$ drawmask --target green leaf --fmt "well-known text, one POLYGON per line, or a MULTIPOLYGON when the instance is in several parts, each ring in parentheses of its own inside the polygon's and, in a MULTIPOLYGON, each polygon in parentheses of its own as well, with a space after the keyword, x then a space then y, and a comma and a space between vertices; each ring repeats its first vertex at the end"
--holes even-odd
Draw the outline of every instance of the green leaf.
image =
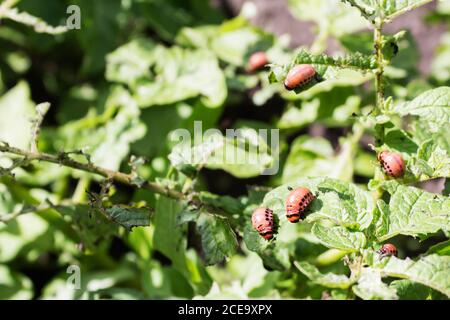
POLYGON ((133 265, 128 262, 124 261, 119 264, 115 264, 115 268, 112 270, 84 271, 81 267, 80 288, 68 284, 68 274, 65 272, 61 274, 50 282, 43 288, 42 299, 62 300, 77 299, 92 299, 93 295, 106 289, 116 287, 121 283, 128 283, 136 278, 136 270, 133 265))
MULTIPOLYGON (((384 15, 389 21, 401 15, 419 7, 428 3, 432 0, 387 0, 385 1, 379 2, 384 15)), ((365 0, 369 1, 373 2, 373 0, 365 0)))
POLYGON ((106 78, 110 81, 126 84, 132 87, 136 86, 139 80, 147 78, 151 76, 150 68, 155 62, 156 56, 154 52, 156 45, 151 40, 137 39, 120 47, 106 57, 107 63, 106 78))
POLYGON ((201 1, 190 1, 186 2, 177 0, 154 0, 150 1, 134 1, 136 4, 135 10, 139 13, 136 19, 143 19, 148 25, 152 31, 156 33, 158 37, 168 42, 172 43, 180 29, 187 26, 198 25, 205 25, 216 24, 224 19, 222 11, 212 6, 209 2, 201 1))
POLYGON ((97 115, 90 114, 82 119, 70 122, 59 128, 56 137, 52 137, 54 149, 58 151, 63 150, 67 151, 84 150, 89 154, 92 162, 97 165, 112 170, 118 170, 122 162, 128 155, 130 151, 130 144, 136 141, 144 136, 146 131, 145 125, 140 121, 140 110, 136 103, 125 89, 121 87, 114 87, 111 91, 105 103, 105 109, 103 114, 97 115))
POLYGON ((186 9, 172 1, 165 1, 158 0, 150 2, 144 1, 139 1, 136 8, 142 15, 142 16, 148 23, 151 28, 155 31, 158 36, 167 41, 172 41, 175 37, 178 31, 184 26, 192 24, 194 18, 186 9))
POLYGON ((388 22, 397 17, 403 14, 421 6, 427 3, 431 2, 431 0, 387 0, 383 1, 373 0, 343 0, 346 2, 357 8, 361 13, 364 17, 370 21, 375 21, 375 18, 379 18, 383 21, 388 22))
POLYGON ((290 10, 295 17, 301 20, 314 22, 319 26, 319 30, 326 30, 333 37, 338 38, 346 34, 351 34, 367 27, 367 23, 357 12, 350 10, 338 0, 289 0, 288 2, 290 10))
POLYGON ((173 298, 175 297, 188 299, 192 298, 193 293, 193 289, 186 280, 181 273, 171 266, 162 266, 156 261, 152 261, 144 267, 142 279, 143 288, 147 295, 147 298, 156 299, 162 299, 173 298))
POLYGON ((6 142, 15 147, 24 149, 28 149, 31 137, 32 120, 36 117, 35 105, 31 99, 30 89, 27 83, 23 81, 19 83, 0 98, 0 140, 6 142))
POLYGON ((449 297, 450 297, 450 277, 448 277, 448 271, 450 267, 450 256, 441 256, 434 254, 423 257, 416 261, 414 261, 408 258, 404 260, 399 259, 395 257, 390 257, 387 263, 380 271, 387 276, 407 279, 427 286, 441 292, 449 297))
POLYGON ((194 208, 187 207, 177 215, 177 225, 182 225, 191 222, 197 221, 197 220, 199 216, 199 211, 194 208))
POLYGON ((399 152, 409 154, 413 154, 417 152, 418 146, 414 140, 408 135, 408 133, 403 130, 397 129, 395 127, 391 130, 386 130, 385 134, 384 143, 388 149, 395 150, 399 152))
POLYGON ((145 107, 156 105, 168 104, 188 99, 194 97, 201 96, 204 104, 212 108, 220 107, 224 102, 227 95, 227 89, 224 75, 219 67, 218 62, 214 55, 210 51, 204 50, 197 50, 195 51, 183 50, 177 47, 173 47, 162 51, 158 58, 155 68, 157 71, 156 81, 153 80, 140 83, 136 90, 136 97, 140 106, 145 107))
POLYGON ((300 136, 293 141, 291 145, 291 150, 283 168, 282 182, 287 183, 298 179, 305 176, 314 177, 327 176, 327 177, 339 179, 343 181, 351 181, 353 177, 353 168, 352 163, 354 156, 354 144, 346 139, 341 139, 341 146, 339 154, 334 155, 334 151, 330 143, 325 139, 320 137, 300 136))
POLYGON ((348 125, 353 113, 358 113, 361 102, 361 98, 355 95, 355 91, 354 86, 358 86, 362 82, 358 82, 353 85, 344 80, 339 84, 337 79, 323 82, 297 95, 296 98, 301 99, 306 101, 298 101, 291 103, 278 121, 277 126, 281 129, 300 129, 312 123, 323 123, 331 127, 336 127, 348 125), (328 88, 325 84, 330 85, 328 88))
POLYGON ((359 230, 364 230, 372 223, 374 204, 371 193, 363 190, 353 184, 334 179, 326 178, 305 178, 279 187, 271 191, 265 196, 263 206, 271 208, 281 221, 286 221, 285 200, 289 192, 288 187, 294 188, 301 187, 308 187, 313 193, 317 194, 316 200, 313 201, 309 208, 309 213, 307 221, 313 221, 321 219, 326 219, 336 224, 359 230))
POLYGON ((431 139, 424 142, 420 147, 416 156, 415 154, 408 163, 409 170, 416 176, 419 181, 443 177, 450 177, 450 157, 447 151, 436 144, 434 140, 431 139))
POLYGON ((180 30, 177 35, 175 41, 179 45, 184 47, 197 48, 201 48, 206 49, 210 47, 210 43, 218 33, 220 27, 215 25, 203 25, 198 27, 185 27, 180 30))
POLYGON ((29 300, 33 298, 33 284, 31 280, 25 276, 11 270, 5 265, 0 265, 0 300, 29 300))
POLYGON ((81 71, 85 74, 94 74, 99 73, 105 68, 105 56, 120 44, 119 29, 120 25, 118 15, 125 10, 124 5, 119 1, 101 0, 94 3, 88 0, 80 0, 76 3, 82 8, 81 29, 84 32, 75 32, 75 36, 77 36, 81 47, 85 52, 81 71))
POLYGON ((291 143, 291 149, 283 169, 283 183, 287 183, 298 179, 303 176, 326 176, 329 171, 329 164, 326 160, 334 155, 334 151, 330 143, 325 139, 320 137, 300 136, 291 143))
POLYGON ((365 300, 394 300, 398 299, 395 288, 390 288, 387 284, 383 283, 381 279, 381 273, 379 270, 371 268, 362 268, 360 277, 357 284, 351 288, 355 294, 361 298, 365 300))
POLYGON ((263 32, 262 30, 252 27, 245 27, 234 30, 228 30, 225 32, 221 32, 215 36, 211 44, 211 48, 220 59, 234 65, 244 67, 246 64, 251 54, 256 51, 265 51, 271 47, 274 41, 273 36, 263 32))
POLYGON ((150 40, 136 40, 119 48, 108 56, 107 77, 109 81, 116 81, 128 84, 132 89, 136 100, 141 107, 147 107, 159 105, 168 105, 196 97, 200 97, 205 105, 211 108, 217 108, 222 105, 227 95, 225 76, 220 68, 216 57, 211 51, 204 49, 190 50, 175 46, 168 48, 159 45, 155 46, 150 40))
POLYGON ((320 243, 327 247, 344 251, 352 252, 362 249, 366 246, 366 238, 362 232, 354 232, 350 231, 345 228, 339 226, 329 227, 322 226, 316 223, 313 227, 312 230, 313 235, 317 237, 320 243))
POLYGON ((257 195, 258 199, 254 199, 245 210, 244 220, 242 222, 244 225, 243 236, 246 247, 251 251, 256 252, 262 260, 264 267, 270 270, 274 270, 285 271, 291 267, 291 264, 289 256, 289 249, 292 244, 298 237, 298 233, 294 225, 286 221, 279 221, 278 217, 274 216, 277 233, 274 239, 268 241, 261 237, 259 233, 253 228, 251 221, 251 215, 254 209, 260 206, 262 201, 261 195, 257 195))
POLYGON ((431 254, 434 253, 440 255, 445 255, 450 256, 450 240, 448 240, 434 245, 428 249, 427 254, 431 254))
MULTIPOLYGON (((435 53, 435 55, 432 61, 431 68, 432 74, 436 79, 442 83, 445 83, 450 77, 450 32, 446 32, 442 37, 442 40, 435 53)), ((444 2, 442 1, 438 4, 443 4, 444 2)))
POLYGON ((155 227, 153 237, 153 241, 154 249, 159 251, 172 261, 173 264, 176 269, 183 273, 186 269, 185 253, 186 247, 186 240, 185 238, 186 226, 177 226, 177 216, 183 209, 182 204, 178 201, 160 196, 157 201, 155 211, 154 219, 153 223, 155 227))
POLYGON ((139 119, 140 113, 139 109, 129 96, 120 90, 117 93, 117 98, 113 96, 111 99, 117 99, 117 103, 120 103, 121 107, 115 118, 110 120, 105 126, 97 131, 97 138, 101 137, 101 143, 95 147, 95 151, 91 152, 91 160, 98 165, 113 170, 118 170, 123 159, 125 159, 129 153, 131 144, 144 136, 146 129, 144 125, 139 119))
POLYGON ((237 242, 236 237, 227 220, 224 218, 203 212, 200 215, 197 221, 197 227, 202 239, 202 245, 205 256, 206 264, 211 265, 223 262, 228 257, 235 253, 237 246, 237 242))
POLYGON ((105 210, 109 218, 114 222, 124 227, 129 231, 131 231, 133 227, 146 226, 150 225, 150 219, 151 213, 150 209, 146 208, 138 208, 126 207, 117 205, 112 207, 105 210))
MULTIPOLYGON (((244 228, 244 240, 247 248, 251 251, 255 252, 259 255, 262 260, 265 267, 271 269, 275 270, 284 271, 290 268, 291 264, 289 257, 289 252, 287 243, 285 241, 278 239, 275 241, 267 241, 260 236, 257 231, 253 228, 251 224, 250 219, 247 219, 247 222, 244 228)), ((285 230, 278 229, 280 234, 285 230)), ((281 227, 285 228, 287 226, 283 225, 281 227)))
POLYGON ((153 218, 153 224, 154 228, 153 237, 153 249, 158 251, 172 261, 172 266, 185 277, 198 293, 205 294, 209 291, 211 285, 211 280, 204 267, 200 262, 196 254, 186 249, 187 243, 186 239, 187 225, 179 225, 177 219, 178 215, 183 209, 183 203, 179 201, 167 198, 162 196, 158 196, 155 209, 155 214, 153 218))
POLYGON ((118 228, 117 225, 107 220, 105 216, 96 210, 92 210, 88 205, 72 205, 70 206, 55 206, 54 209, 70 224, 77 234, 80 240, 87 252, 95 252, 98 248, 98 244, 102 242, 102 240, 110 239, 116 233, 118 228))
POLYGON ((138 228, 129 233, 127 238, 127 242, 130 246, 141 258, 145 260, 150 260, 151 256, 153 244, 152 245, 153 226, 149 226, 151 227, 146 227, 138 228))
POLYGON ((306 276, 314 283, 328 288, 333 288, 346 289, 350 287, 354 282, 354 281, 344 275, 340 275, 332 273, 323 274, 314 266, 307 262, 294 262, 294 265, 306 276))
POLYGON ((416 98, 413 101, 397 105, 394 110, 397 113, 402 116, 411 115, 420 117, 421 121, 429 122, 433 131, 437 131, 441 127, 447 125, 450 121, 450 87, 441 87, 427 91, 416 98))
MULTIPOLYGON (((0 223, 0 263, 5 263, 13 260, 24 254, 28 253, 31 249, 38 250, 49 250, 52 246, 54 240, 51 232, 56 230, 49 231, 50 226, 47 221, 33 213, 28 213, 18 217, 7 224, 0 223)), ((4 184, 0 184, 0 216, 4 216, 23 208, 22 204, 18 203, 16 198, 4 184)))
POLYGON ((318 212, 314 212, 314 205, 312 208, 313 213, 308 216, 308 221, 313 221, 324 218, 328 219, 334 223, 360 230, 366 229, 370 224, 373 218, 372 212, 374 207, 373 199, 370 193, 359 188, 354 184, 342 182, 338 180, 330 179, 326 179, 317 186, 320 193, 318 199, 321 201, 316 204, 322 206, 318 212))
POLYGON ((208 204, 221 209, 230 214, 241 215, 244 210, 242 203, 238 199, 228 196, 219 196, 205 191, 199 192, 199 198, 203 203, 208 204))
POLYGON ((418 142, 423 143, 431 139, 434 143, 442 149, 446 150, 447 154, 450 154, 450 126, 443 126, 435 129, 433 125, 426 122, 421 121, 419 119, 413 123, 413 129, 414 137, 418 142))
POLYGON ((426 192, 418 188, 402 185, 395 181, 386 181, 381 184, 382 188, 389 192, 391 196, 388 207, 381 205, 384 219, 383 225, 378 231, 377 237, 381 242, 399 234, 415 236, 426 234, 434 233, 440 230, 446 231, 450 230, 450 198, 426 192))
POLYGON ((206 167, 210 169, 222 169, 239 178, 247 178, 257 176, 262 174, 267 170, 271 168, 275 161, 271 155, 271 151, 265 140, 255 130, 243 128, 235 131, 236 135, 233 137, 229 136, 225 137, 218 133, 210 135, 197 145, 191 146, 192 141, 183 141, 174 147, 169 157, 172 165, 177 168, 182 168, 186 165, 196 166, 198 168, 206 167))
POLYGON ((424 285, 414 282, 410 280, 395 280, 390 283, 389 287, 395 289, 400 300, 445 300, 445 296, 438 292, 424 285))

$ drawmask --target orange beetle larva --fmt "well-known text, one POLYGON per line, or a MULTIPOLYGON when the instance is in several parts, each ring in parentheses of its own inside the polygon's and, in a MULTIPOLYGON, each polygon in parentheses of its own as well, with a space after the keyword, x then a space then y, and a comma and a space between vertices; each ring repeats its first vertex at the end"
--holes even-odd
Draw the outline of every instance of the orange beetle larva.
POLYGON ((258 232, 264 239, 269 240, 273 237, 274 231, 274 226, 273 211, 267 208, 258 208, 253 212, 252 217, 252 224, 254 229, 258 231, 258 232))
POLYGON ((284 82, 284 85, 287 90, 292 90, 299 87, 306 85, 312 81, 316 77, 317 73, 313 66, 306 64, 301 64, 293 67, 288 73, 284 82))
POLYGON ((389 151, 383 151, 378 155, 378 159, 384 171, 387 175, 395 178, 399 178, 403 176, 405 172, 405 163, 401 155, 397 153, 389 151))
POLYGON ((300 187, 290 192, 286 200, 286 216, 289 221, 293 223, 300 221, 300 216, 307 208, 315 198, 311 191, 306 188, 300 187))
POLYGON ((251 72, 254 72, 265 67, 268 63, 268 59, 266 53, 262 51, 258 51, 258 52, 253 53, 249 59, 248 63, 247 70, 251 72))

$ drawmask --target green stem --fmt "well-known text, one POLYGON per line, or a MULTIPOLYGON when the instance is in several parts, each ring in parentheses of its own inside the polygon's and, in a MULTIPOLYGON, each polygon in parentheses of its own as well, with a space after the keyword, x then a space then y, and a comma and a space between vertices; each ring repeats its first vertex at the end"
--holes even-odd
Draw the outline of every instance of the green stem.
POLYGON ((72 201, 75 203, 82 203, 86 200, 86 196, 87 196, 86 190, 88 190, 91 182, 91 178, 89 176, 85 175, 81 177, 79 181, 72 197, 72 201))
MULTIPOLYGON (((24 150, 10 146, 4 143, 0 143, 0 152, 13 154, 24 157, 30 161, 43 161, 60 165, 102 176, 106 178, 109 178, 117 182, 132 186, 135 186, 132 175, 103 168, 90 163, 84 163, 73 160, 67 154, 53 155, 45 153, 33 152, 24 150)), ((149 190, 176 199, 183 199, 184 197, 182 193, 177 191, 171 190, 157 183, 151 182, 146 182, 138 187, 149 190)))
MULTIPOLYGON (((376 71, 375 78, 376 104, 374 112, 374 115, 379 115, 385 112, 385 106, 384 83, 384 58, 382 49, 383 35, 382 36, 383 23, 382 21, 378 21, 375 26, 374 35, 375 51, 377 63, 378 66, 376 71)), ((384 124, 376 125, 375 132, 376 146, 379 147, 384 144, 385 136, 385 128, 384 124)), ((375 179, 380 181, 384 179, 384 176, 380 169, 377 169, 375 173, 375 179)), ((383 190, 379 189, 374 197, 381 198, 383 194, 383 190)))
POLYGON ((160 194, 173 199, 182 201, 187 200, 197 206, 218 214, 225 215, 227 214, 221 209, 211 205, 204 203, 198 199, 198 195, 193 192, 192 194, 186 195, 181 192, 155 182, 147 181, 137 184, 134 175, 111 170, 97 166, 90 162, 84 163, 71 159, 68 154, 64 153, 58 155, 54 155, 46 153, 34 152, 25 150, 10 146, 6 143, 0 141, 0 152, 12 154, 23 157, 25 159, 30 162, 35 161, 44 161, 98 175, 129 186, 137 188, 144 189, 160 194))
POLYGON ((315 261, 315 264, 320 267, 323 266, 328 266, 333 264, 339 261, 345 256, 349 253, 348 252, 336 249, 329 249, 323 253, 318 256, 315 261))
POLYGON ((4 0, 0 5, 0 20, 1 20, 6 11, 10 9, 16 5, 18 1, 19 0, 4 0))
POLYGON ((383 24, 381 23, 376 26, 374 33, 375 51, 378 66, 376 72, 375 82, 376 94, 376 109, 375 111, 377 115, 383 112, 384 108, 384 99, 385 101, 384 92, 384 85, 383 81, 384 69, 384 59, 382 49, 382 40, 383 42, 382 30, 383 24))

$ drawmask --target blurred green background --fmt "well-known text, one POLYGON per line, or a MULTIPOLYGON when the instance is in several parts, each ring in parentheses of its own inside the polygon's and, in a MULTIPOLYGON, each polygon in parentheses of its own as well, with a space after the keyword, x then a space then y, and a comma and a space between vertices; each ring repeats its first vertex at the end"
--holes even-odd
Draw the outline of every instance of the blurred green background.
MULTIPOLYGON (((0 20, 0 138, 20 148, 28 145, 35 104, 48 101, 52 105, 44 121, 39 141, 40 151, 52 153, 84 149, 94 163, 112 170, 128 172, 130 155, 146 157, 147 163, 139 167, 140 176, 148 180, 163 179, 171 175, 169 158, 173 145, 169 138, 171 131, 181 128, 192 130, 194 121, 202 121, 203 129, 252 128, 281 129, 280 172, 274 176, 260 176, 247 167, 221 165, 204 169, 197 181, 198 188, 215 194, 237 197, 243 206, 258 203, 263 193, 272 187, 305 176, 328 176, 365 185, 374 174, 375 156, 367 145, 374 142, 369 133, 348 153, 341 152, 347 144, 346 137, 353 123, 352 115, 363 111, 373 104, 373 88, 366 83, 371 77, 351 72, 299 95, 287 92, 278 84, 269 84, 267 69, 252 74, 246 71, 248 57, 258 49, 267 52, 270 61, 279 64, 288 63, 299 48, 310 48, 314 53, 356 51, 371 54, 372 34, 357 12, 342 7, 339 1, 260 0, 245 4, 235 0, 20 0, 17 7, 55 26, 66 23, 66 8, 74 3, 81 8, 81 29, 57 35, 42 34, 30 27, 5 19, 0 20), (339 160, 347 164, 342 167, 335 165, 339 160)), ((240 244, 237 253, 228 262, 205 267, 199 237, 191 222, 174 231, 174 222, 155 218, 150 227, 136 228, 131 232, 90 215, 86 190, 99 191, 99 177, 42 162, 16 170, 15 180, 5 176, 0 177, 0 214, 10 213, 22 205, 35 205, 47 199, 78 203, 58 212, 51 210, 23 215, 7 224, 0 224, 0 299, 197 298, 319 298, 330 295, 334 298, 348 298, 346 290, 328 291, 294 270, 277 271, 266 264, 241 241, 243 224, 234 227, 240 244), (81 289, 76 291, 66 285, 68 265, 80 265, 81 289), (184 246, 180 252, 175 246, 180 243, 184 246)), ((390 83, 389 93, 401 101, 408 100, 432 87, 450 84, 450 35, 448 27, 450 6, 434 2, 402 17, 386 29, 389 34, 405 28, 408 33, 401 43, 399 55, 387 71, 390 83)), ((151 192, 115 185, 111 199, 115 203, 125 204, 142 202, 163 212, 177 211, 177 201, 156 199, 151 192)), ((290 249, 298 260, 316 261, 326 248, 310 239, 308 227, 302 227, 303 235, 290 249)), ((400 246, 400 256, 416 256, 444 237, 439 235, 423 242, 399 236, 393 241, 400 246)), ((425 188, 434 192, 443 192, 444 178, 426 183, 425 188)), ((338 262, 321 270, 345 271, 343 263, 338 262)))

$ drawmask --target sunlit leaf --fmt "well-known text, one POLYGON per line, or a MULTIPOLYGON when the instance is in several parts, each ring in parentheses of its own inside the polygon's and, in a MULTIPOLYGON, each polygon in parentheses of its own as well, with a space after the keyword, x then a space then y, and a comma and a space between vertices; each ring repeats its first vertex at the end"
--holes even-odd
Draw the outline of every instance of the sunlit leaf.
POLYGON ((341 275, 330 273, 323 274, 315 267, 307 262, 294 262, 295 266, 305 275, 313 282, 322 286, 330 288, 334 288, 347 289, 352 285, 354 281, 344 275, 341 275))
POLYGON ((436 232, 440 230, 446 231, 450 230, 450 198, 427 192, 417 188, 402 185, 393 180, 382 183, 382 188, 389 192, 391 196, 388 206, 379 203, 378 207, 382 212, 379 228, 377 236, 380 240, 385 240, 400 234, 415 236, 436 232))

